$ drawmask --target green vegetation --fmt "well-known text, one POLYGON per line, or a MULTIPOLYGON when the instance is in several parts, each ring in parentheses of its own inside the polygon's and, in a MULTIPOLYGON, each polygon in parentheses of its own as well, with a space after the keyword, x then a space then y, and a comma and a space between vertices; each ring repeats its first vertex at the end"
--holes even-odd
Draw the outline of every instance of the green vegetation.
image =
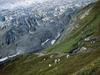
MULTIPOLYGON (((36 55, 32 54, 20 56, 21 57, 16 58, 16 60, 11 62, 11 63, 5 65, 5 67, 1 70, 7 74, 5 75, 100 75, 100 41, 99 36, 100 38, 100 5, 100 1, 96 2, 98 3, 92 5, 92 10, 90 10, 89 15, 86 16, 82 19, 80 19, 80 16, 89 9, 91 8, 89 7, 85 8, 81 11, 79 12, 77 16, 78 22, 78 29, 76 26, 70 33, 70 35, 66 36, 66 38, 62 41, 60 43, 56 44, 53 46, 45 50, 45 51, 49 53, 49 54, 41 56, 40 57, 36 55), (84 53, 80 53, 66 57, 67 55, 66 53, 64 54, 57 54, 54 52, 60 52, 64 53, 64 52, 68 52, 73 49, 79 47, 85 47, 87 48, 89 52, 84 53), (83 40, 88 37, 92 38, 90 39, 96 38, 95 43, 90 43, 92 42, 91 40, 87 42, 83 40), (55 63, 55 59, 59 59, 61 60, 57 63, 55 63)), ((75 26, 74 24, 73 26, 75 26)))
POLYGON ((88 53, 84 54, 80 54, 71 56, 68 58, 67 59, 66 55, 61 56, 61 57, 55 54, 46 55, 41 57, 33 56, 35 55, 31 56, 27 56, 19 58, 15 59, 17 60, 12 63, 6 66, 3 70, 6 71, 7 74, 10 75, 91 75, 92 72, 94 72, 94 75, 95 75, 95 74, 100 72, 100 50, 95 50, 95 51, 88 53), (55 64, 54 60, 58 58, 62 59, 61 60, 59 63, 55 64), (50 58, 51 55, 54 55, 54 57, 50 58), (49 65, 50 64, 53 66, 49 67, 49 65), (45 59, 47 60, 44 60, 45 59))
POLYGON ((82 12, 79 12, 77 16, 79 16, 83 14, 85 13, 83 12, 85 12, 89 9, 93 7, 93 8, 94 9, 90 10, 89 15, 88 15, 83 19, 79 19, 79 17, 77 17, 78 23, 76 25, 78 24, 78 28, 75 28, 75 26, 72 32, 71 31, 69 35, 65 35, 67 36, 64 40, 57 44, 45 50, 45 51, 49 52, 53 52, 51 53, 56 52, 60 52, 58 51, 63 52, 68 52, 76 47, 78 43, 82 43, 83 42, 84 44, 83 40, 87 37, 92 36, 90 35, 95 36, 97 34, 99 34, 100 28, 99 30, 100 26, 99 23, 100 25, 100 8, 99 3, 94 7, 90 5, 92 7, 87 6, 87 8, 82 8, 84 9, 80 11, 82 12), (98 28, 98 33, 97 31, 98 28))

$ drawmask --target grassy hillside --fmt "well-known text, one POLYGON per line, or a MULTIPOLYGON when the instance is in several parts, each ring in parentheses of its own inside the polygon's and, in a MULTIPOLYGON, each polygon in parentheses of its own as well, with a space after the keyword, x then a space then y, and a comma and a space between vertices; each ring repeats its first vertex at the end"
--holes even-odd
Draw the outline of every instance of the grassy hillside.
POLYGON ((50 59, 51 54, 49 55, 41 56, 43 57, 39 57, 32 55, 34 56, 28 56, 20 58, 19 58, 15 61, 12 63, 6 66, 3 70, 5 72, 6 72, 7 75, 99 75, 100 71, 100 50, 95 50, 95 51, 88 53, 84 54, 80 54, 71 56, 68 58, 67 59, 66 55, 61 56, 61 57, 58 55, 53 54, 51 55, 55 55, 51 58, 50 59), (53 62, 56 60, 54 59, 60 59, 61 61, 57 63, 53 62), (51 67, 49 67, 49 64, 51 64, 51 67))
MULTIPOLYGON (((100 22, 100 7, 99 2, 95 7, 93 4, 86 7, 81 10, 80 11, 77 15, 77 16, 74 17, 76 20, 74 23, 72 30, 70 28, 71 32, 70 31, 69 36, 67 33, 65 40, 64 38, 64 41, 62 37, 63 42, 62 40, 60 43, 58 43, 51 47, 45 50, 45 51, 50 52, 60 52, 58 51, 63 52, 70 52, 68 51, 72 50, 78 46, 78 47, 82 46, 82 43, 84 43, 84 39, 90 36, 97 36, 98 37, 99 36, 100 24, 99 26, 100 22), (87 11, 88 15, 87 14, 84 18, 80 19, 82 15, 84 15, 87 11), (79 44, 80 42, 80 46, 79 44)), ((68 32, 63 32, 66 33, 68 32)))
POLYGON ((100 38, 99 40, 100 36, 100 1, 97 2, 97 3, 82 9, 77 15, 75 18, 77 18, 77 19, 72 27, 74 27, 73 28, 69 35, 66 35, 66 38, 62 41, 47 49, 45 51, 49 53, 49 54, 41 56, 39 56, 32 54, 26 55, 16 58, 16 60, 11 62, 11 63, 5 65, 5 66, 2 70, 2 74, 0 74, 1 75, 100 75, 100 38), (75 50, 76 49, 79 48, 79 51, 80 53, 68 56, 68 54, 63 52, 68 52, 75 50), (57 52, 61 52, 63 53, 58 54, 54 53, 57 52), (82 50, 82 46, 83 47, 87 48, 84 50, 82 50), (89 38, 89 40, 87 41, 84 40, 87 38, 89 38), (59 60, 59 62, 56 62, 56 60, 59 60), (86 52, 83 52, 84 51, 86 52))

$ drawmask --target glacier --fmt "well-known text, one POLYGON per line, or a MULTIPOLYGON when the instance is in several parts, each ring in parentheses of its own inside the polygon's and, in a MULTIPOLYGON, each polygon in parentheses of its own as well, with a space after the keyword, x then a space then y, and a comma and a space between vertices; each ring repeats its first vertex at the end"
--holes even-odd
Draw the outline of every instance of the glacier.
POLYGON ((91 3, 95 2, 97 0, 0 0, 0 54, 1 58, 0 61, 6 60, 8 55, 8 57, 15 57, 20 54, 34 52, 38 52, 50 46, 51 45, 55 44, 55 43, 61 35, 67 26, 72 22, 71 18, 82 8, 91 3))

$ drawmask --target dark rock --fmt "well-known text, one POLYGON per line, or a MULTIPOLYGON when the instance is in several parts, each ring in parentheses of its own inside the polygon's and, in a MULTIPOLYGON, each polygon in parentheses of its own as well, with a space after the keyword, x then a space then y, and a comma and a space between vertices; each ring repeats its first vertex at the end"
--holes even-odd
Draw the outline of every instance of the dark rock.
POLYGON ((0 21, 3 22, 5 21, 5 17, 4 16, 0 16, 0 21))

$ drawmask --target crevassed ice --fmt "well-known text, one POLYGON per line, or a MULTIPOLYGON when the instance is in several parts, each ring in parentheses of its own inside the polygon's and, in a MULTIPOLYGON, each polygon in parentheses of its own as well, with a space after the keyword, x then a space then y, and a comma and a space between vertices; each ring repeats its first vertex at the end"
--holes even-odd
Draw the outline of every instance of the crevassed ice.
POLYGON ((12 9, 19 6, 25 6, 23 7, 28 6, 34 3, 42 3, 47 1, 49 0, 0 0, 0 8, 7 9, 12 9), (2 7, 1 8, 1 6, 2 6, 2 7), (8 6, 9 6, 9 7, 8 8, 8 6))

